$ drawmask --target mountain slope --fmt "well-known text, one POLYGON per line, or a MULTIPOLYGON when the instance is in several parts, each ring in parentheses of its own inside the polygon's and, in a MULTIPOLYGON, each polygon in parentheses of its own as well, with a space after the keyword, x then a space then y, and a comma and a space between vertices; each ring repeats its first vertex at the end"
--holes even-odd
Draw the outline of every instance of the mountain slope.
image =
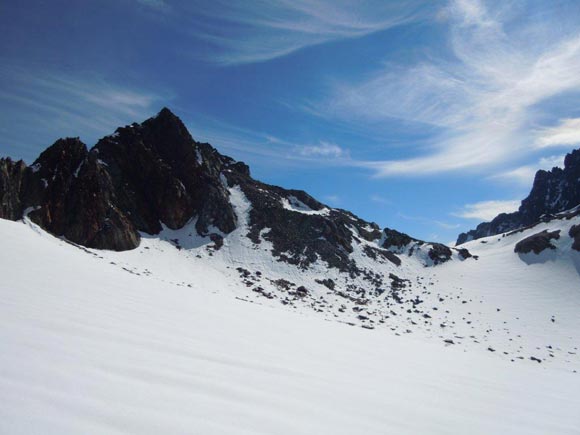
MULTIPOLYGON (((142 249, 122 252, 85 250, 49 235, 30 222, 0 221, 2 278, 0 285, 0 429, 1 433, 88 434, 116 433, 293 434, 385 434, 428 434, 494 433, 563 435, 577 433, 580 383, 579 374, 527 359, 518 365, 489 351, 467 351, 459 346, 424 340, 418 335, 396 336, 387 329, 370 331, 324 320, 307 309, 301 314, 258 304, 272 302, 260 296, 252 303, 233 298, 230 293, 249 300, 252 294, 229 276, 216 271, 215 256, 184 258, 186 248, 180 250, 159 238, 143 238, 142 249), (147 275, 136 267, 145 267, 151 272, 147 275)), ((489 279, 473 289, 473 297, 513 298, 512 306, 488 314, 499 330, 503 318, 526 315, 525 322, 538 321, 531 334, 567 336, 578 331, 577 314, 567 317, 579 303, 577 288, 555 285, 548 294, 543 287, 552 268, 518 263, 517 255, 496 281, 488 267, 500 264, 507 258, 502 245, 479 244, 481 260, 467 263, 447 263, 440 268, 419 268, 428 274, 424 279, 452 296, 456 285, 466 285, 468 277, 489 279), (556 324, 544 318, 552 312, 537 313, 549 304, 557 313, 556 324), (523 271, 531 267, 532 276, 522 283, 523 271), (464 278, 452 269, 467 265, 464 278), (455 283, 438 282, 455 276, 455 283)), ((563 265, 558 274, 558 284, 565 283, 571 270, 563 265)), ((472 312, 481 308, 475 298, 472 312)))
MULTIPOLYGON (((195 234, 202 236, 211 236, 218 247, 225 236, 239 227, 227 189, 238 185, 251 204, 247 237, 257 245, 264 239, 272 243, 272 256, 305 269, 319 259, 353 277, 362 273, 351 256, 355 244, 368 244, 365 251, 371 256, 379 256, 400 264, 396 255, 381 247, 382 233, 376 224, 367 222, 346 211, 327 207, 302 191, 290 190, 265 184, 253 179, 247 165, 222 155, 208 144, 196 142, 178 117, 164 107, 154 118, 117 129, 114 134, 103 138, 90 150, 78 139, 61 139, 42 153, 29 168, 22 162, 13 163, 10 159, 0 159, 0 218, 16 220, 25 216, 51 233, 87 247, 121 251, 137 248, 142 234, 156 235, 164 228, 179 229, 195 220, 195 234)), ((434 265, 456 258, 467 259, 465 251, 454 251, 442 245, 416 241, 432 251, 427 262, 434 265)))
POLYGON ((475 229, 459 235, 455 245, 460 245, 468 241, 515 230, 526 226, 535 224, 546 216, 573 208, 580 204, 580 148, 568 154, 565 158, 563 169, 555 167, 550 171, 540 170, 536 174, 530 194, 522 201, 518 211, 511 213, 503 213, 494 218, 491 222, 485 222, 478 225, 475 229))
POLYGON ((327 207, 304 192, 267 185, 251 178, 248 166, 221 155, 208 144, 195 143, 179 119, 166 109, 150 120, 122 128, 89 150, 77 139, 60 139, 30 166, 7 159, 0 160, 0 250, 0 433, 282 433, 447 434, 451 433, 576 434, 580 401, 580 291, 580 208, 573 208, 514 231, 467 242, 460 250, 425 242, 363 220, 346 211, 327 207))
MULTIPOLYGON (((68 242, 96 248, 109 248, 108 252, 77 247, 95 257, 114 264, 126 272, 181 286, 195 286, 201 276, 209 274, 243 300, 305 312, 316 312, 322 317, 370 329, 381 328, 396 334, 414 334, 443 343, 486 351, 489 346, 501 357, 517 362, 534 357, 550 364, 568 366, 576 361, 570 342, 557 334, 543 335, 545 325, 535 311, 528 324, 520 319, 519 301, 526 299, 527 285, 537 290, 536 302, 542 293, 552 294, 552 268, 561 268, 559 288, 573 295, 577 286, 577 253, 573 248, 573 224, 579 224, 577 214, 555 219, 545 228, 561 231, 557 262, 532 265, 513 248, 540 231, 533 227, 486 245, 474 242, 456 250, 440 244, 427 243, 391 229, 380 230, 377 225, 365 221, 344 210, 330 208, 301 191, 283 189, 253 180, 246 165, 221 155, 208 144, 195 143, 179 119, 166 108, 146 122, 118 129, 115 134, 104 138, 90 151, 77 139, 61 140, 42 154, 31 167, 5 160, 3 204, 4 216, 17 220, 20 207, 25 225, 39 230, 36 224, 68 242), (503 281, 524 283, 507 292, 503 281), (559 345, 562 353, 551 352, 547 346, 559 345), (507 320, 496 308, 515 315, 507 320), (539 333, 528 338, 537 325, 539 333)), ((557 298, 549 306, 530 309, 553 310, 566 331, 580 330, 567 305, 560 306, 557 298)))

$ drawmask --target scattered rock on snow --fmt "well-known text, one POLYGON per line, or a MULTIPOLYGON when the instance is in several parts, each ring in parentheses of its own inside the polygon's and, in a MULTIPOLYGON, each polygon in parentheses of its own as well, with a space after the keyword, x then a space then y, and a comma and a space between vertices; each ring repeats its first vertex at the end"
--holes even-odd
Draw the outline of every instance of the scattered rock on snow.
POLYGON ((550 240, 557 240, 560 236, 560 230, 551 231, 545 230, 544 231, 534 234, 520 241, 515 245, 514 252, 521 254, 526 254, 532 252, 539 254, 547 249, 556 249, 550 240))

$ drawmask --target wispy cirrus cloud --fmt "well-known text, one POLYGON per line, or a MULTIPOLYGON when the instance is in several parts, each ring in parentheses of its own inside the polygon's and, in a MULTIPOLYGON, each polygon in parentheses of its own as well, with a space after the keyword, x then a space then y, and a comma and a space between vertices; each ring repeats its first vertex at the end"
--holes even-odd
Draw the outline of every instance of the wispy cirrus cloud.
POLYGON ((349 155, 348 151, 333 143, 322 141, 317 145, 310 145, 298 146, 297 149, 298 153, 302 156, 309 157, 314 157, 335 158, 346 157, 349 155))
POLYGON ((540 148, 544 148, 562 146, 571 146, 569 145, 577 146, 580 142, 580 118, 570 118, 561 120, 557 126, 541 128, 537 133, 536 146, 540 148))
MULTIPOLYGON (((307 47, 331 41, 362 36, 420 19, 433 9, 430 5, 418 0, 406 0, 394 2, 379 0, 364 0, 357 2, 356 6, 345 0, 271 0, 241 1, 212 0, 197 2, 194 10, 189 11, 195 16, 195 36, 205 40, 214 47, 207 58, 213 62, 228 65, 261 62, 284 56, 307 47)), ((188 9, 185 2, 182 7, 188 9)))
POLYGON ((443 229, 448 230, 456 229, 461 226, 458 224, 450 223, 438 220, 431 219, 420 216, 412 216, 402 213, 397 213, 398 217, 404 220, 424 223, 430 225, 435 225, 443 229))
MULTIPOLYGON (((450 51, 409 66, 389 64, 362 82, 336 85, 327 99, 313 105, 313 112, 325 117, 345 122, 366 123, 375 126, 386 120, 399 120, 414 124, 418 128, 435 128, 438 133, 423 147, 409 149, 417 156, 394 160, 362 162, 379 176, 420 175, 471 169, 489 169, 537 151, 534 138, 538 120, 542 117, 541 103, 580 91, 580 31, 576 23, 580 11, 566 15, 550 2, 539 6, 533 10, 522 10, 519 2, 485 2, 477 0, 453 0, 438 15, 449 27, 448 40, 450 51), (535 19, 535 14, 542 14, 542 19, 535 19)), ((559 142, 573 143, 578 136, 574 130, 577 120, 567 120, 554 130, 546 130, 540 143, 545 146, 559 142)))
POLYGON ((169 7, 168 3, 165 2, 165 0, 136 0, 137 3, 154 9, 157 10, 167 10, 169 7))
POLYGON ((377 194, 372 194, 369 198, 371 201, 377 204, 383 205, 388 205, 392 204, 392 201, 391 201, 387 198, 381 195, 377 194))
POLYGON ((489 179, 494 180, 506 180, 511 182, 515 182, 530 189, 536 173, 539 169, 550 170, 555 167, 563 167, 565 155, 561 155, 555 155, 541 158, 535 163, 521 166, 490 176, 489 179))
POLYGON ((498 215, 502 213, 507 213, 515 211, 519 208, 520 202, 519 200, 493 200, 489 201, 483 201, 471 204, 466 204, 461 211, 451 214, 454 216, 466 219, 471 219, 481 221, 490 221, 498 215))
POLYGON ((210 143, 221 151, 241 159, 256 162, 260 161, 267 162, 268 166, 277 165, 288 167, 310 165, 315 167, 326 166, 354 166, 358 165, 350 157, 350 151, 346 148, 329 141, 321 140, 313 143, 281 138, 268 132, 256 131, 240 127, 209 117, 202 118, 199 114, 185 114, 184 120, 196 140, 205 141, 210 143))
MULTIPOLYGON (((152 93, 111 83, 99 77, 79 77, 54 71, 41 73, 31 72, 26 69, 0 67, 0 79, 5 86, 0 92, 0 101, 4 108, 1 113, 2 123, 34 125, 28 137, 21 137, 13 143, 8 137, 3 139, 12 143, 1 144, 10 147, 20 146, 19 153, 26 154, 28 148, 35 148, 40 145, 46 146, 59 137, 65 136, 79 136, 90 144, 100 137, 113 132, 119 125, 145 119, 157 111, 164 99, 152 93)), ((35 156, 22 155, 28 159, 35 156)))

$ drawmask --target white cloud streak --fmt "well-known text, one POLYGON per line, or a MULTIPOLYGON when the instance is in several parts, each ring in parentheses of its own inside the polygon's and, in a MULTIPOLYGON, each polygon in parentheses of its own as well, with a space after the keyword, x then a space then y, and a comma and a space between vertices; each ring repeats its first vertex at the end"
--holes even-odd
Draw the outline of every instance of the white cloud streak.
POLYGON ((81 78, 56 72, 34 73, 24 69, 12 68, 0 68, 0 79, 7 85, 0 92, 0 100, 5 108, 12 108, 2 112, 3 121, 22 125, 31 124, 29 143, 46 146, 58 137, 67 136, 79 136, 91 145, 99 138, 114 131, 119 125, 147 118, 161 106, 161 98, 151 93, 112 84, 98 77, 81 78))
POLYGON ((452 213, 452 215, 458 217, 466 219, 472 219, 480 221, 490 221, 498 215, 502 213, 507 213, 515 211, 519 208, 520 202, 519 200, 504 200, 502 201, 496 200, 484 201, 465 205, 461 211, 456 213, 452 213))
POLYGON ((139 4, 152 8, 156 10, 165 10, 169 8, 169 5, 163 0, 136 0, 139 4))
POLYGON ((382 205, 387 205, 392 204, 392 201, 391 201, 383 196, 376 194, 372 194, 369 199, 373 202, 382 205))
POLYGON ((287 55, 303 48, 331 41, 358 37, 413 21, 425 15, 431 7, 418 0, 393 1, 375 0, 361 0, 356 3, 356 7, 348 0, 259 0, 253 1, 237 0, 214 0, 197 3, 192 13, 203 16, 196 21, 196 36, 204 39, 215 47, 208 59, 219 64, 240 64, 266 61, 287 55))
POLYGON ((201 119, 199 114, 186 114, 184 119, 190 131, 196 140, 209 142, 222 152, 229 154, 236 158, 255 162, 264 161, 269 167, 276 165, 287 167, 303 167, 307 165, 312 167, 329 166, 357 166, 351 159, 349 150, 336 144, 327 141, 321 140, 314 144, 284 139, 265 132, 254 131, 239 127, 208 117, 201 119))
POLYGON ((317 145, 305 146, 301 146, 296 149, 301 156, 310 157, 338 158, 348 156, 348 151, 343 149, 337 145, 332 143, 322 141, 317 145))
POLYGON ((522 166, 490 176, 489 179, 496 180, 504 180, 517 183, 522 186, 531 188, 536 172, 541 169, 550 170, 555 167, 563 167, 565 155, 557 155, 541 158, 534 164, 526 165, 522 166))
POLYGON ((547 127, 539 130, 536 141, 536 146, 539 148, 544 148, 562 146, 571 146, 569 145, 577 146, 580 142, 580 118, 572 118, 570 119, 564 119, 560 121, 559 125, 552 127, 547 127))
MULTIPOLYGON (((379 176, 422 175, 458 170, 491 168, 535 151, 532 127, 541 113, 539 106, 544 102, 580 90, 580 32, 576 24, 574 31, 555 30, 553 20, 527 20, 520 16, 515 20, 512 11, 495 3, 493 8, 478 0, 456 0, 450 2, 440 16, 450 25, 449 36, 450 55, 430 59, 408 67, 389 65, 362 83, 337 85, 328 99, 315 107, 317 114, 344 122, 373 123, 396 119, 434 128, 441 132, 424 150, 411 149, 420 156, 397 160, 362 162, 379 176)), ((560 125, 560 132, 567 131, 566 140, 570 143, 577 135, 569 132, 575 122, 568 121, 560 125)), ((554 131, 545 131, 543 144, 554 143, 554 131)), ((560 26, 565 27, 565 17, 561 18, 560 26)))

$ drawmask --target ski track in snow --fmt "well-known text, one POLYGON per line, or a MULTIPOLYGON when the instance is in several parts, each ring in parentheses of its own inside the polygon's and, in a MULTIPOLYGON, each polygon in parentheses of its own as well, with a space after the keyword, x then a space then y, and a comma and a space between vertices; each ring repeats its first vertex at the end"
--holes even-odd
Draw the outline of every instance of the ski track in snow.
POLYGON ((358 245, 353 254, 359 265, 388 276, 389 272, 409 281, 404 298, 421 297, 415 314, 409 302, 387 305, 383 297, 369 297, 367 305, 359 305, 316 283, 314 279, 333 278, 339 287, 347 283, 341 275, 319 263, 306 272, 272 258, 267 240, 255 245, 246 236, 250 205, 238 187, 229 189, 238 217, 239 228, 224 238, 224 246, 217 251, 209 239, 196 235, 193 222, 176 231, 166 229, 159 237, 145 237, 137 250, 121 253, 84 249, 51 236, 31 223, 0 221, 2 279, 0 285, 0 433, 87 434, 120 433, 243 434, 575 434, 580 433, 579 286, 580 255, 571 251, 567 231, 578 219, 541 224, 528 231, 473 241, 465 245, 479 260, 454 261, 432 268, 404 256, 402 267, 371 261, 358 245), (562 230, 556 251, 520 256, 513 252, 513 244, 529 235, 556 226, 562 230), (292 297, 271 282, 281 278, 309 288, 307 298, 292 297))

